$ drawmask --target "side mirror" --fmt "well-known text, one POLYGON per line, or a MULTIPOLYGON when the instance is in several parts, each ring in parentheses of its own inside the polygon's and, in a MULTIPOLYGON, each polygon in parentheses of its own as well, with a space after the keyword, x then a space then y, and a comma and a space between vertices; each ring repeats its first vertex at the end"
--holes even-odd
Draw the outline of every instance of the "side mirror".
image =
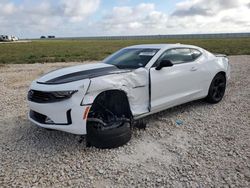
POLYGON ((159 64, 155 69, 158 70, 160 70, 164 67, 172 67, 173 65, 173 63, 169 60, 161 60, 159 64))

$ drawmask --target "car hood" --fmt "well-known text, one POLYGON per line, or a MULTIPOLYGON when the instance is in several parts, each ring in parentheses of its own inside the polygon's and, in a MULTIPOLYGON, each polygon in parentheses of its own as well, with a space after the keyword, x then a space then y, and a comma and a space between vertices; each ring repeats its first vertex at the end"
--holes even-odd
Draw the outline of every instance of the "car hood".
POLYGON ((40 84, 62 84, 72 82, 89 78, 93 78, 95 77, 102 76, 110 74, 122 73, 123 72, 127 72, 130 70, 125 70, 119 69, 115 66, 103 63, 94 63, 92 64, 88 64, 75 66, 59 69, 48 73, 39 78, 39 79, 35 81, 40 84))

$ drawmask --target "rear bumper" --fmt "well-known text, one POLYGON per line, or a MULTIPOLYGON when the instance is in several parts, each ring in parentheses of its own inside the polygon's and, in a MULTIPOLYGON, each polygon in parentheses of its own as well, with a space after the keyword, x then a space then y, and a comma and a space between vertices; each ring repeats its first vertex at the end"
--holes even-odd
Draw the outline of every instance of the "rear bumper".
POLYGON ((226 75, 228 81, 231 77, 231 66, 228 60, 228 64, 226 74, 226 75))

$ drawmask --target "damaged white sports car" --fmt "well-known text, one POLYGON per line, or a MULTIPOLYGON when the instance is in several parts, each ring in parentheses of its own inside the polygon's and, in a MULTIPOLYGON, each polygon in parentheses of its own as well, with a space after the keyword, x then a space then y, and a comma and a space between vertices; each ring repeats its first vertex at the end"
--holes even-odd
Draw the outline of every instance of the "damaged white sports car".
POLYGON ((120 50, 104 60, 102 63, 88 64, 65 68, 53 71, 32 82, 28 95, 28 103, 30 108, 29 119, 34 123, 45 128, 59 130, 81 135, 87 135, 86 140, 87 145, 102 148, 111 148, 120 146, 128 142, 131 137, 131 128, 135 121, 141 118, 177 105, 191 101, 204 98, 208 103, 216 103, 222 100, 225 92, 227 79, 230 77, 230 66, 227 58, 223 55, 215 55, 201 48, 195 46, 178 44, 160 44, 158 45, 140 45, 128 47, 120 50))

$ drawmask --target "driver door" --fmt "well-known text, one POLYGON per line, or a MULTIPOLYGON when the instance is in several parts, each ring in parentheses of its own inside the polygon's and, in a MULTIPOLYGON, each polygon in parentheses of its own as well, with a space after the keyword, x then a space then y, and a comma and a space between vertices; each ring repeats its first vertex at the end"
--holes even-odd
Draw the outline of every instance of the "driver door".
MULTIPOLYGON (((197 97, 202 90, 199 85, 199 80, 202 76, 202 72, 199 69, 199 63, 197 62, 192 54, 192 50, 187 48, 177 48, 165 51, 155 64, 150 70, 151 86, 151 111, 154 112, 160 111, 164 109, 184 103, 192 100, 197 97), (159 64, 161 60, 170 60, 174 65, 170 67, 164 67, 160 70, 156 70, 155 67, 159 64)), ((197 55, 196 59, 199 57, 197 55)))

